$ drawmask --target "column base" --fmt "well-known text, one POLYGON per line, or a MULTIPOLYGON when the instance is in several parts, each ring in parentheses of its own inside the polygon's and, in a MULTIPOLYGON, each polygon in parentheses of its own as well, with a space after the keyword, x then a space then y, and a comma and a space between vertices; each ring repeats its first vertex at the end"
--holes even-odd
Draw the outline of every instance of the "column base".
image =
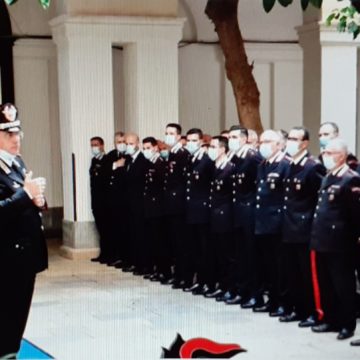
POLYGON ((94 222, 76 222, 65 220, 63 220, 63 244, 60 249, 60 254, 65 257, 71 259, 75 260, 80 259, 86 259, 97 256, 99 252, 98 243, 98 234, 94 222))

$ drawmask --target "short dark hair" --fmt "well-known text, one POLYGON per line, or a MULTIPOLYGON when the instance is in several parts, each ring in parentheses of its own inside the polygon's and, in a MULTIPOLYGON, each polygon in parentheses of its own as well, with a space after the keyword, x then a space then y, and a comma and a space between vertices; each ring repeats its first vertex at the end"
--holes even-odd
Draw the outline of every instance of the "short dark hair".
POLYGON ((98 136, 94 136, 96 137, 93 137, 89 140, 92 141, 97 141, 102 145, 104 145, 104 141, 102 137, 98 136))
POLYGON ((197 128, 193 128, 189 130, 188 130, 186 134, 187 135, 191 135, 195 134, 199 136, 199 139, 203 139, 203 133, 201 129, 197 128))
POLYGON ((303 131, 303 135, 302 140, 306 140, 309 141, 310 139, 310 133, 308 129, 302 126, 296 126, 291 129, 292 130, 303 131))
POLYGON ((158 142, 154 137, 151 136, 144 138, 142 141, 143 144, 148 143, 149 143, 153 146, 157 146, 158 144, 158 142))
POLYGON ((114 137, 118 136, 123 137, 125 136, 125 133, 121 131, 117 131, 116 133, 115 131, 114 137))
POLYGON ((226 130, 221 131, 220 135, 227 134, 229 133, 229 130, 224 129, 226 130))
POLYGON ((325 122, 320 124, 320 128, 324 125, 330 125, 333 129, 335 133, 339 134, 339 128, 337 124, 333 122, 325 122))
POLYGON ((219 135, 220 136, 216 136, 211 139, 212 140, 218 140, 220 146, 225 147, 226 152, 230 151, 229 150, 228 143, 228 139, 226 137, 219 135))
POLYGON ((171 127, 176 129, 177 130, 177 134, 180 135, 181 135, 182 131, 182 127, 179 124, 175 123, 168 123, 166 126, 166 128, 171 127))
POLYGON ((230 127, 229 132, 234 131, 240 131, 240 135, 245 136, 247 139, 248 137, 248 130, 244 127, 240 125, 234 125, 230 127))

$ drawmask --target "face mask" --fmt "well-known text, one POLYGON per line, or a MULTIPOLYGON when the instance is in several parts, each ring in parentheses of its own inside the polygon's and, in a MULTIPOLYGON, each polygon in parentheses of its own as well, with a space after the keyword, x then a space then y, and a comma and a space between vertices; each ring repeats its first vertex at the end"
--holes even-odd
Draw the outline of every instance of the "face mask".
POLYGON ((169 146, 174 146, 176 143, 176 139, 175 135, 166 135, 165 138, 165 144, 169 146))
POLYGON ((299 143, 295 141, 289 140, 287 142, 286 148, 286 152, 292 157, 299 153, 299 143))
POLYGON ((145 158, 149 160, 151 159, 154 154, 154 151, 150 149, 145 149, 143 152, 145 158))
POLYGON ((121 152, 122 153, 126 152, 126 144, 124 143, 118 143, 120 144, 116 144, 116 147, 117 151, 121 152))
POLYGON ((91 147, 91 149, 93 156, 98 156, 96 155, 100 154, 100 147, 96 146, 92 146, 94 147, 91 147))
POLYGON ((238 152, 236 151, 240 150, 240 143, 238 139, 236 139, 230 138, 228 143, 229 147, 230 150, 234 152, 238 152))
POLYGON ((321 138, 319 139, 320 147, 320 148, 324 149, 326 147, 330 140, 329 138, 321 138))
POLYGON ((261 144, 259 150, 260 153, 263 158, 268 159, 270 158, 273 153, 273 151, 271 146, 272 145, 268 143, 266 144, 261 144))
POLYGON ((333 158, 333 157, 326 155, 324 155, 323 158, 323 163, 325 167, 327 170, 331 170, 335 168, 336 166, 336 164, 333 158))
POLYGON ((214 161, 217 159, 218 155, 218 149, 213 148, 209 148, 208 151, 208 155, 211 160, 214 161))
POLYGON ((169 150, 164 149, 166 150, 162 150, 160 151, 160 155, 163 159, 167 160, 165 159, 168 159, 169 155, 169 150))
POLYGON ((136 151, 135 146, 133 145, 126 145, 126 154, 131 155, 133 155, 136 151))
POLYGON ((189 152, 191 155, 195 153, 200 147, 200 143, 191 141, 186 144, 186 148, 189 152))

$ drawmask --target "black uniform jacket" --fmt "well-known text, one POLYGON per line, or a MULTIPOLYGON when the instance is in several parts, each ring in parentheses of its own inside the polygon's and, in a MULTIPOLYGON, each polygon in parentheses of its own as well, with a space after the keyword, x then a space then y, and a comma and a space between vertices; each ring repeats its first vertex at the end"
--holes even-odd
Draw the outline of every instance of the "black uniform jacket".
POLYGON ((233 196, 233 204, 234 226, 235 228, 248 226, 254 223, 254 210, 257 187, 256 181, 257 177, 258 166, 262 159, 258 152, 252 149, 248 145, 244 145, 232 160, 235 166, 233 176, 232 174, 233 196))
POLYGON ((285 181, 284 208, 283 233, 283 241, 286 243, 310 243, 311 229, 315 207, 317 203, 318 193, 322 179, 326 172, 322 164, 312 158, 308 152, 304 152, 303 156, 296 163, 292 162, 289 168, 289 173, 285 181))
POLYGON ((282 230, 284 191, 284 181, 287 175, 289 167, 289 161, 284 153, 279 152, 271 161, 264 160, 259 164, 257 178, 257 188, 255 212, 255 234, 261 235, 270 234, 280 234, 282 230))
POLYGON ((144 202, 145 216, 147 218, 161 217, 164 212, 163 204, 164 192, 163 188, 164 186, 165 162, 158 153, 148 161, 147 166, 145 177, 144 202))
POLYGON ((232 213, 233 209, 232 202, 232 177, 234 166, 228 159, 218 167, 214 167, 213 178, 212 176, 210 195, 209 199, 210 201, 210 227, 212 232, 219 233, 224 233, 232 231, 233 227, 233 220, 232 213))
MULTIPOLYGON (((41 217, 39 208, 35 206, 27 193, 23 190, 25 169, 24 165, 21 159, 17 158, 18 170, 14 170, 0 159, 0 226, 1 230, 0 253, 0 258, 1 268, 11 270, 12 267, 34 273, 40 272, 47 268, 48 264, 47 251, 44 234, 43 234, 41 217)), ((5 276, 11 276, 11 272, 5 276)))
POLYGON ((325 176, 320 187, 318 201, 315 212, 314 217, 311 236, 311 248, 321 252, 345 252, 353 249, 360 235, 360 223, 359 219, 360 209, 360 176, 345 165, 340 170, 325 176))
POLYGON ((201 224, 208 223, 210 214, 209 207, 210 185, 212 179, 214 167, 214 163, 204 151, 201 147, 190 159, 187 171, 186 192, 186 220, 188 224, 201 224))
POLYGON ((145 178, 145 174, 148 166, 148 162, 141 151, 140 151, 135 159, 129 155, 125 164, 126 170, 126 203, 131 213, 136 215, 143 216, 144 208, 144 198, 145 178))
POLYGON ((92 210, 98 210, 102 211, 103 207, 106 202, 107 178, 106 168, 107 164, 107 156, 108 155, 104 154, 100 157, 93 157, 91 161, 91 165, 89 170, 90 178, 91 200, 91 204, 92 210))
POLYGON ((185 211, 185 195, 186 171, 190 155, 188 151, 182 147, 180 143, 177 143, 171 150, 166 165, 164 189, 164 208, 165 214, 170 215, 183 214, 185 211))

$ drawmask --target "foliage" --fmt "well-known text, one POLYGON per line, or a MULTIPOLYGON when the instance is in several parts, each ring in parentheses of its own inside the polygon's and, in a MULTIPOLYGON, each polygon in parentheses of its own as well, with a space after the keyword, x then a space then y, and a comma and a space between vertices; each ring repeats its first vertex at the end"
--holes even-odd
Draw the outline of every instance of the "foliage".
MULTIPOLYGON (((50 0, 38 0, 38 1, 43 8, 46 9, 50 6, 50 0)), ((8 5, 12 5, 18 1, 19 0, 4 0, 8 5)))

